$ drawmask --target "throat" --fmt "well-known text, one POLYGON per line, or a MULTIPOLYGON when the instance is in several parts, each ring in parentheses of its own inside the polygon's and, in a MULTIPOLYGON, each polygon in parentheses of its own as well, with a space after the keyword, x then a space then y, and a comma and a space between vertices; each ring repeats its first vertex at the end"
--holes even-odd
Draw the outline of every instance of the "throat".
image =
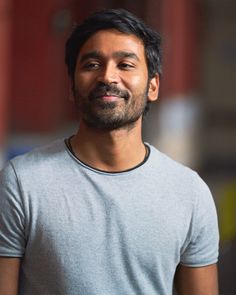
POLYGON ((142 144, 138 153, 131 150, 122 152, 109 149, 105 150, 105 149, 100 152, 96 149, 92 149, 88 147, 81 147, 75 144, 75 136, 71 136, 71 137, 65 140, 67 147, 74 157, 85 165, 96 170, 107 172, 115 173, 127 171, 135 169, 145 163, 149 156, 150 150, 149 146, 142 144))

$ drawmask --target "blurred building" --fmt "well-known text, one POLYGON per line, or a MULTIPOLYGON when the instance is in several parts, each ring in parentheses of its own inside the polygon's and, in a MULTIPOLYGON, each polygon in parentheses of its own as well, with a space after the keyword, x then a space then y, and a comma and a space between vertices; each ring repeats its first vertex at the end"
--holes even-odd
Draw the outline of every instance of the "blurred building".
POLYGON ((161 83, 160 100, 151 108, 144 125, 144 138, 177 160, 194 168, 207 180, 214 194, 219 213, 222 242, 220 261, 220 276, 221 294, 226 295, 236 294, 235 270, 236 264, 236 191, 235 187, 236 183, 236 64, 236 0, 149 0, 143 1, 119 0, 53 0, 47 1, 37 0, 33 1, 1 0, 0 5, 0 152, 0 167, 5 160, 45 143, 59 136, 65 137, 77 129, 76 115, 68 99, 70 86, 64 63, 64 44, 73 23, 78 22, 92 11, 103 8, 125 8, 143 18, 148 24, 162 33, 163 37, 164 57, 163 76, 161 83))

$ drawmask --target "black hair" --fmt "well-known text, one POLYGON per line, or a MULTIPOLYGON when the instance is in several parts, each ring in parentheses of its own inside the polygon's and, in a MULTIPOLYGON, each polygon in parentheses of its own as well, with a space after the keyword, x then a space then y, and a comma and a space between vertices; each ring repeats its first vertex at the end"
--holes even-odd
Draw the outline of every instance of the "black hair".
POLYGON ((161 53, 161 38, 159 34, 150 28, 140 19, 131 13, 124 9, 104 9, 93 14, 88 17, 79 25, 75 26, 71 34, 66 43, 65 62, 68 68, 68 74, 74 83, 74 75, 78 53, 85 42, 99 30, 114 29, 126 34, 132 34, 142 40, 144 45, 149 79, 153 78, 157 74, 161 75, 162 71, 161 60, 162 60, 161 53))

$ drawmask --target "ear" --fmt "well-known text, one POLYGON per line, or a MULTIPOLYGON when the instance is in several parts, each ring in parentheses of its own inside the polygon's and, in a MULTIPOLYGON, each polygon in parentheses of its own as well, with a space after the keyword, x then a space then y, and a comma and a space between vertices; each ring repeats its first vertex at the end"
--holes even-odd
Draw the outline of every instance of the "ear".
POLYGON ((158 99, 159 89, 159 75, 157 74, 150 80, 149 84, 148 95, 148 100, 149 102, 153 102, 157 100, 158 99))

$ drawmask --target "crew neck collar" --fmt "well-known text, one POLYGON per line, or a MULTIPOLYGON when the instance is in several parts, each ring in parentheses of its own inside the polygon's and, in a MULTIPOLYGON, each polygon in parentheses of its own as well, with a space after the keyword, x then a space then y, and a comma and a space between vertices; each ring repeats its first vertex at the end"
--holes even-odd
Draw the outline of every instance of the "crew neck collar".
POLYGON ((144 159, 138 164, 131 168, 125 170, 115 171, 108 171, 96 168, 84 162, 76 156, 71 145, 70 140, 73 136, 69 136, 71 137, 65 139, 64 142, 68 151, 73 157, 74 159, 85 167, 96 172, 114 175, 128 172, 133 171, 142 166, 146 163, 150 156, 151 150, 149 144, 145 143, 144 143, 146 150, 146 154, 144 159))

